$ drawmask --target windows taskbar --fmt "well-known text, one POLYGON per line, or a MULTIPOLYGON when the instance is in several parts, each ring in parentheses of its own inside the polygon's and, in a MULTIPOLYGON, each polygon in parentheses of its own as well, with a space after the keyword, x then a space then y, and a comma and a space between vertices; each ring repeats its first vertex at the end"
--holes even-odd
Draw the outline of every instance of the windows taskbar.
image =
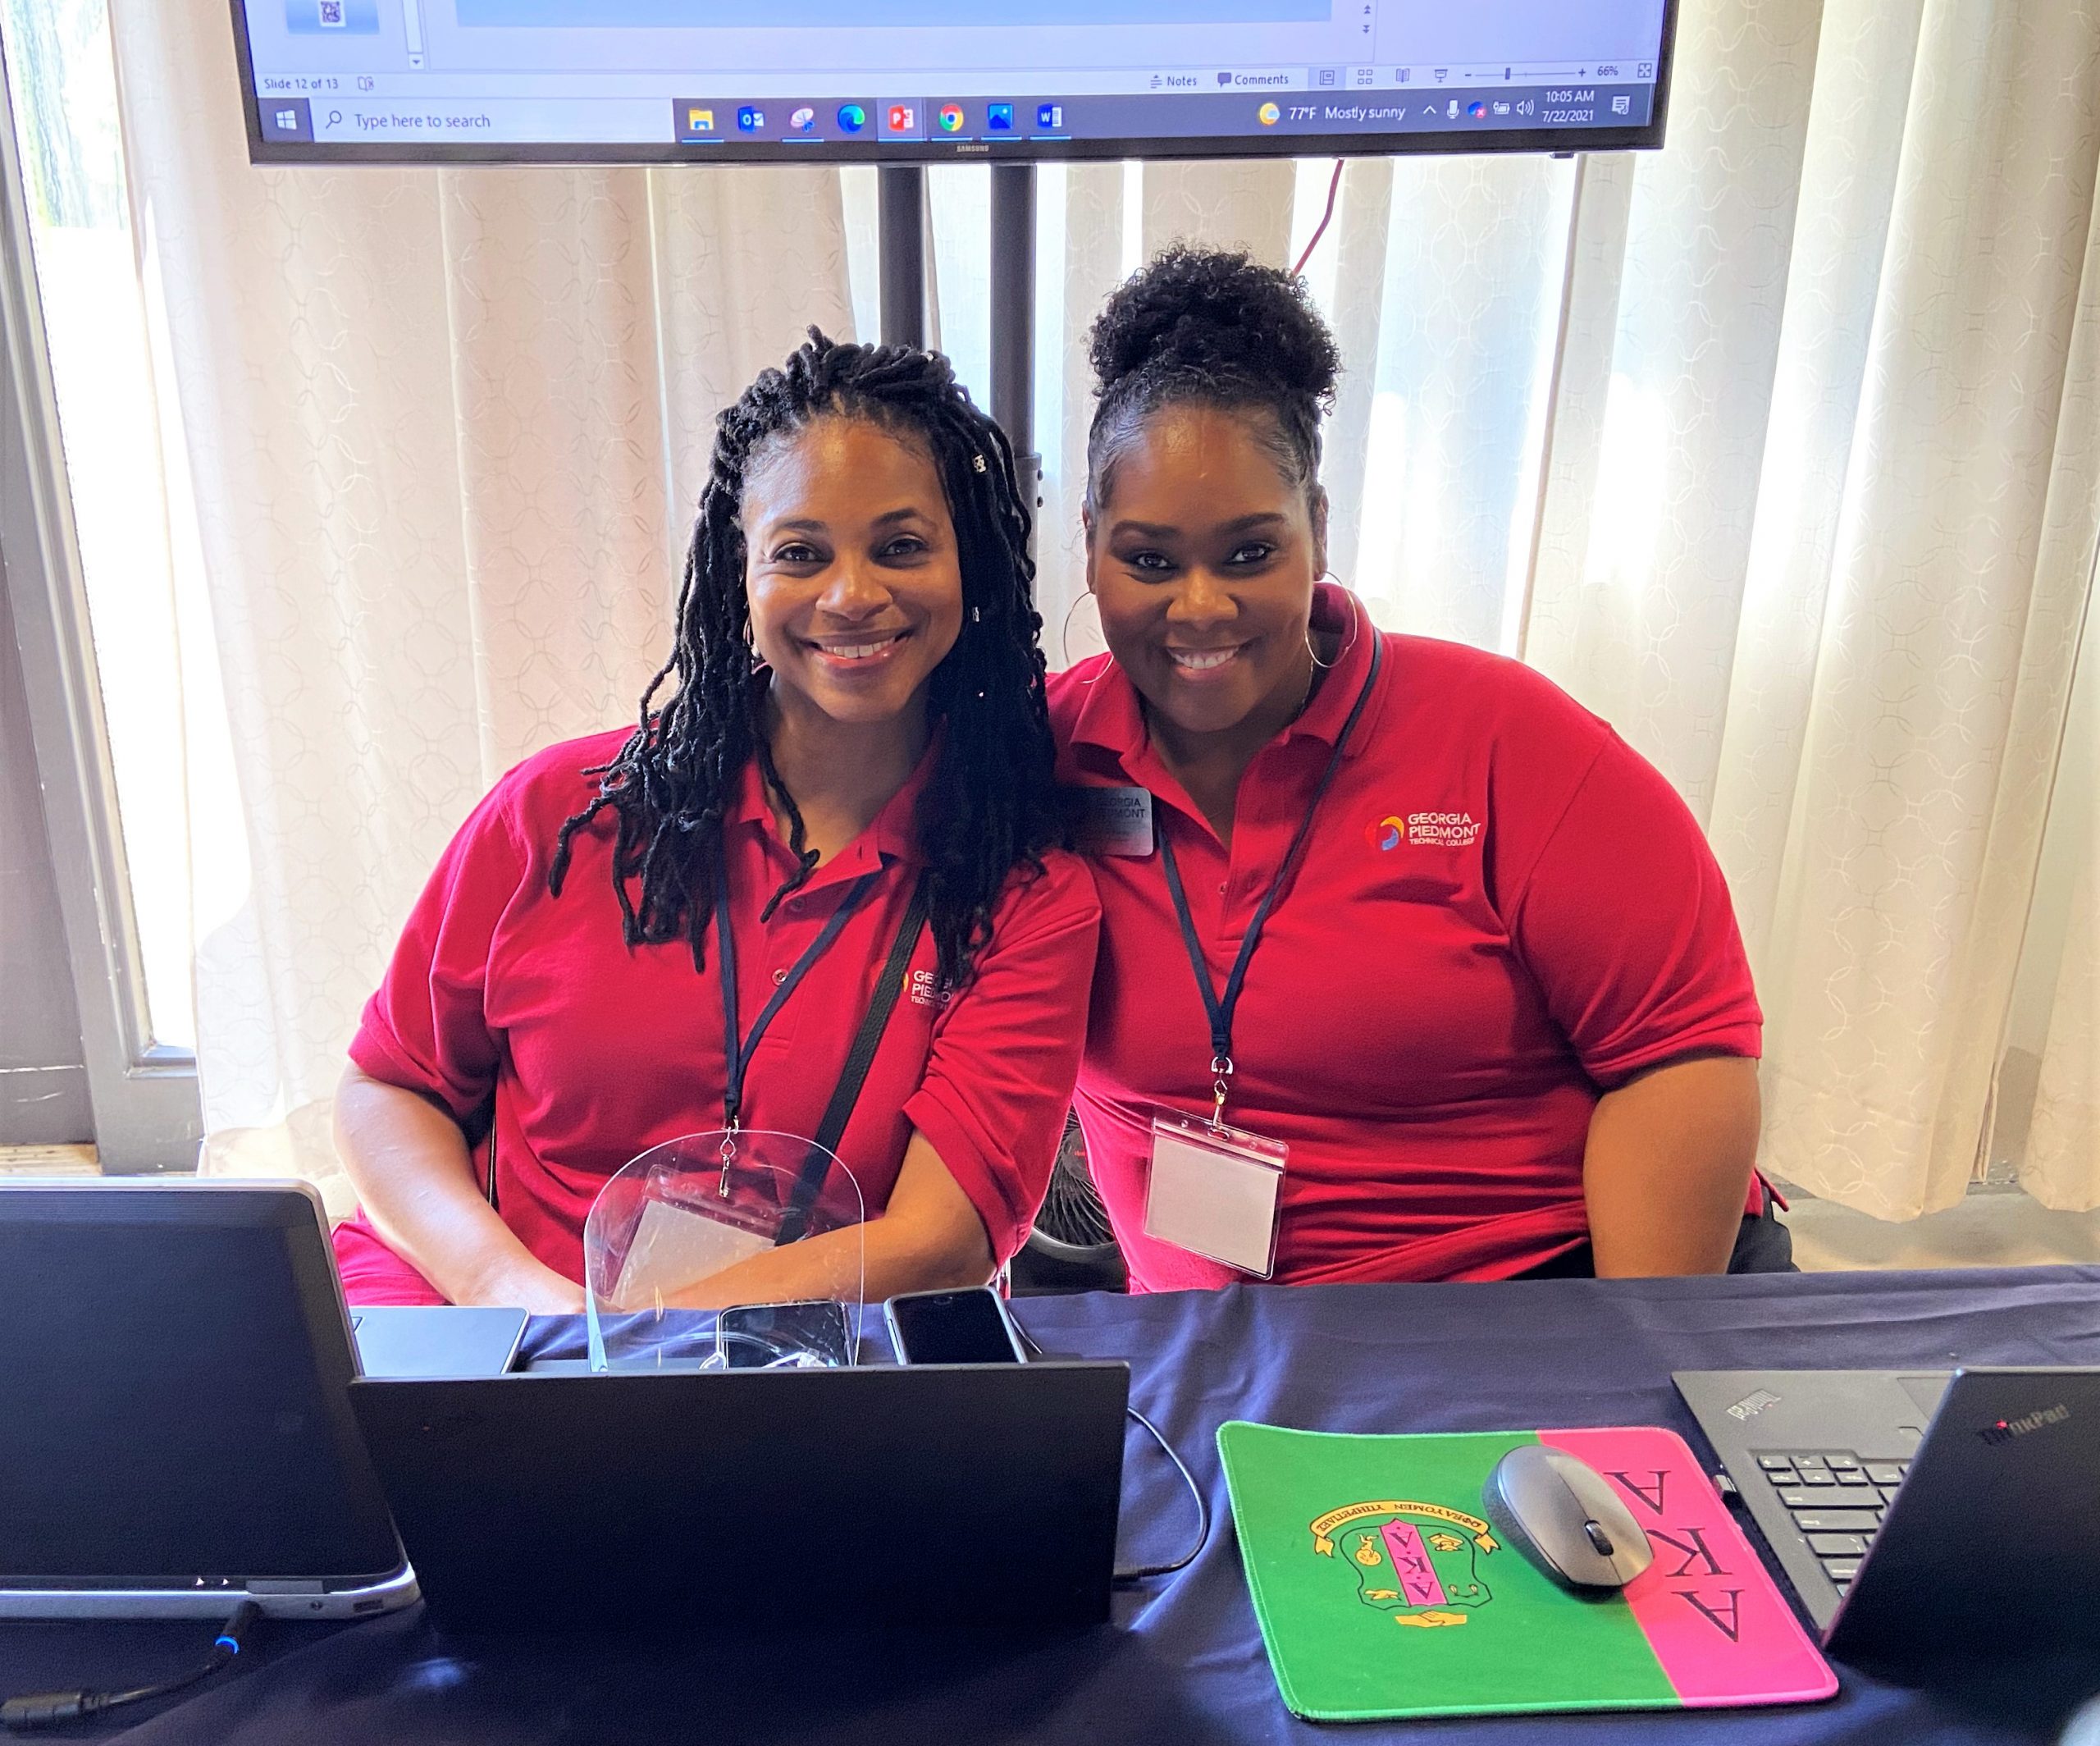
POLYGON ((837 161, 931 160, 952 156, 1225 155, 1305 150, 1563 149, 1660 144, 1661 88, 1659 85, 1568 85, 1325 92, 1303 89, 993 99, 894 97, 605 98, 267 98, 251 103, 251 149, 258 160, 676 161, 710 157, 782 162, 807 149, 837 161))

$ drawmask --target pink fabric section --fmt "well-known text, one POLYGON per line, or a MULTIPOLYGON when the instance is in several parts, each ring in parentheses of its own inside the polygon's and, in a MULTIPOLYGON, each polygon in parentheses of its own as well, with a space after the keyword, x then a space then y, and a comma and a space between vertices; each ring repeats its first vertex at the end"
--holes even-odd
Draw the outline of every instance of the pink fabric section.
POLYGON ((1634 1616, 1671 1684, 1687 1707, 1721 1707, 1751 1700, 1807 1702, 1834 1693, 1838 1684, 1729 1515, 1727 1506, 1682 1439, 1660 1428, 1643 1428, 1540 1431, 1539 1442, 1577 1456, 1609 1477, 1650 1538, 1655 1561, 1623 1592, 1634 1616))
POLYGON ((411 1264, 391 1250, 360 1214, 336 1228, 332 1241, 345 1300, 353 1306, 444 1305, 450 1301, 411 1264))
POLYGON ((1420 1606, 1441 1604, 1448 1598, 1433 1566, 1419 1529, 1412 1524, 1395 1520, 1384 1524, 1381 1533, 1400 1588, 1409 1605, 1420 1606))

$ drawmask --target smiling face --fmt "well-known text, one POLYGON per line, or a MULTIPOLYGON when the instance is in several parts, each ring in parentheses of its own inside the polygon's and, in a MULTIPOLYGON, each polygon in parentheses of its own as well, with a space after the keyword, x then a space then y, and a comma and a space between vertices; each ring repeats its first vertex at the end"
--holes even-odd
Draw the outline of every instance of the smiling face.
POLYGON ((1154 713, 1185 735, 1278 731, 1303 702, 1312 673, 1307 634, 1316 580, 1325 571, 1324 498, 1287 476, 1249 414, 1202 405, 1170 405, 1153 414, 1114 461, 1111 491, 1088 515, 1088 577, 1110 650, 1154 713))
POLYGON ((783 707, 807 704, 838 723, 869 724, 892 720, 922 703, 926 681, 955 645, 962 624, 963 592, 955 529, 938 473, 929 455, 865 419, 829 415, 766 450, 747 471, 741 512, 746 550, 746 578, 754 642, 783 707))

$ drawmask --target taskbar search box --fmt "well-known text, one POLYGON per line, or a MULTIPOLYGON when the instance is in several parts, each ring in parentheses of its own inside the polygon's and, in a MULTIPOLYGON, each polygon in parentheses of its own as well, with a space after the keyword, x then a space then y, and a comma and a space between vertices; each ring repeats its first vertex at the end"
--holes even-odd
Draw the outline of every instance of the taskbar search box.
MULTIPOLYGON (((602 98, 570 100, 436 98, 398 97, 381 100, 369 98, 309 103, 310 137, 316 144, 551 144, 586 146, 663 142, 666 136, 661 101, 602 98)), ((266 138, 286 138, 267 126, 270 111, 284 106, 275 101, 264 104, 266 138)))

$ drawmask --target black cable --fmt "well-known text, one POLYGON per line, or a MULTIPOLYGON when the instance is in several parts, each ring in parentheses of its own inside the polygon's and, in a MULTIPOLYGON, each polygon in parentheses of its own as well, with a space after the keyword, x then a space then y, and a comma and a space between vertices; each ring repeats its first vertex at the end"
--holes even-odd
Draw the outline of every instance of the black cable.
POLYGON ((1208 1501, 1178 1453, 1147 1417, 1134 1408, 1126 1406, 1126 1414, 1149 1433, 1179 1471, 1196 1506, 1199 1521, 1195 1541, 1182 1556, 1171 1562, 1115 1571, 1113 1579, 1116 1584, 1129 1584, 1176 1574, 1189 1565, 1207 1544, 1212 1529, 1208 1501))
POLYGON ((78 1689, 22 1694, 0 1703, 0 1728, 21 1733, 95 1717, 105 1711, 172 1693, 199 1682, 231 1662, 241 1652, 243 1635, 261 1614, 260 1606, 252 1599, 241 1601, 216 1639, 204 1664, 190 1673, 171 1680, 117 1691, 78 1689))
MULTIPOLYGON (((1206 1547, 1212 1527, 1208 1499, 1184 1460, 1151 1420, 1138 1410, 1126 1404, 1126 1415, 1146 1431, 1174 1465, 1194 1502, 1198 1516, 1198 1530, 1193 1544, 1179 1557, 1167 1563, 1116 1570, 1112 1578, 1116 1584, 1126 1585, 1176 1574, 1190 1565, 1206 1547)), ((1030 1352, 1039 1359, 1048 1355, 1027 1329, 1010 1314, 1010 1319, 1030 1352)))

